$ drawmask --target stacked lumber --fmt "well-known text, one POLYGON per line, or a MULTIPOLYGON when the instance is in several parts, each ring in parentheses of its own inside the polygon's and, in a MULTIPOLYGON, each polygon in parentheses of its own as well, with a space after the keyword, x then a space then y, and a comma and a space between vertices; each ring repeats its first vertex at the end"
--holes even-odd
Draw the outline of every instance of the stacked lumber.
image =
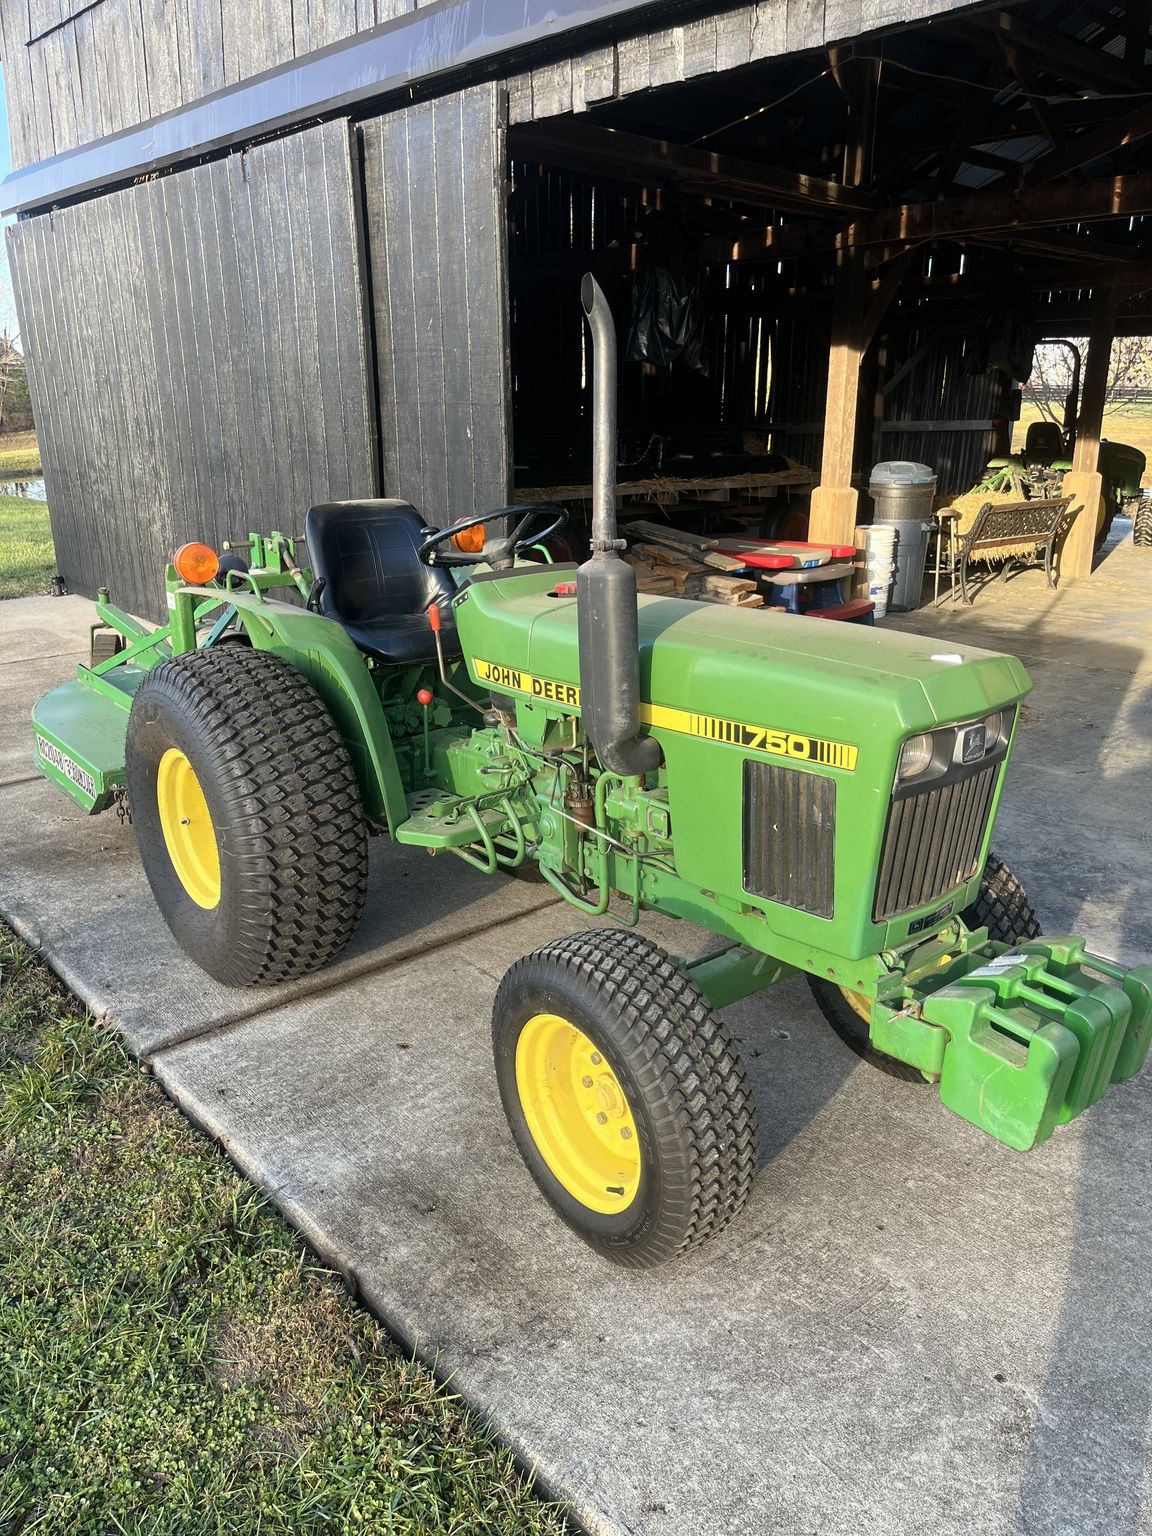
POLYGON ((626 528, 632 546, 625 557, 636 571, 639 590, 648 594, 673 595, 743 607, 763 607, 764 603, 756 582, 740 574, 743 569, 740 561, 713 548, 711 540, 662 525, 636 520, 626 528))

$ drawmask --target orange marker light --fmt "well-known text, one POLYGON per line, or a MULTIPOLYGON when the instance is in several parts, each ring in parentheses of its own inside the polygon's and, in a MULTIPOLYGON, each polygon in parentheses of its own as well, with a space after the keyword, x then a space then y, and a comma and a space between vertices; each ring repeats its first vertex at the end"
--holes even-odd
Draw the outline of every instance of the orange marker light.
POLYGON ((460 552, 468 554, 480 554, 484 549, 486 534, 484 526, 479 523, 466 528, 453 535, 452 542, 460 552))
POLYGON ((178 576, 189 586, 203 586, 215 579, 219 569, 219 559, 215 551, 206 544, 198 542, 189 542, 179 548, 173 558, 173 564, 178 576))

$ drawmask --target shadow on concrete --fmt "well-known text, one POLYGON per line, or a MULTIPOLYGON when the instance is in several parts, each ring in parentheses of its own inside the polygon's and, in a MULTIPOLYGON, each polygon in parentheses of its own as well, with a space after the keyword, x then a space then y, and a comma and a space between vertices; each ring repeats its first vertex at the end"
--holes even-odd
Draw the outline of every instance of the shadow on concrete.
MULTIPOLYGON (((1112 1088, 1107 1098, 1080 1119, 1080 1164, 1068 1249, 1068 1268, 1054 1339, 1020 1490, 1014 1536, 1048 1536, 1055 1530, 1116 1536, 1145 1536, 1149 1529, 1148 1467, 1152 1418, 1152 1350, 1142 1297, 1147 1271, 1146 1193, 1152 1088, 1146 1073, 1112 1088), (1037 1512, 1050 1510, 1055 1489, 1059 1489, 1062 1524, 1056 1526, 1037 1512)), ((1128 953, 1152 959, 1152 931, 1148 856, 1152 806, 1152 674, 1135 675, 1128 696, 1103 709, 1099 693, 1091 709, 1097 721, 1123 707, 1126 737, 1143 747, 1144 764, 1117 776, 1107 739, 1099 745, 1095 790, 1128 816, 1128 852, 1144 855, 1136 868, 1114 847, 1098 846, 1091 898, 1082 902, 1073 931, 1085 932, 1092 948, 1092 919, 1099 905, 1107 905, 1128 953)), ((1100 953, 1113 954, 1113 946, 1099 943, 1100 953)))
MULTIPOLYGON (((1093 576, 1054 594, 1022 582, 1015 602, 1010 589, 985 589, 983 606, 945 610, 940 624, 959 639, 1019 654, 1037 681, 1044 681, 1045 705, 1026 709, 998 825, 998 849, 1026 880, 1046 931, 1084 933, 1090 949, 1131 962, 1152 958, 1152 613, 1138 577, 1152 583, 1152 550, 1144 572, 1121 527, 1102 550, 1093 576)), ((1147 1270, 1146 1179, 1134 1171, 1148 1171, 1152 1088, 1146 1073, 1121 1086, 1056 1137, 1076 1138, 1078 1157, 1071 1203, 1066 1189, 1052 1188, 1052 1244, 1066 1249, 1066 1270, 1055 1319, 1029 1291, 1027 1275, 1004 1303, 1019 1309, 1023 1320, 1036 1307, 1036 1324, 1052 1341, 1041 1387, 1026 1410, 1025 1445, 1011 1536, 1144 1536, 1150 1528, 1147 1481, 1152 1411, 1152 1347, 1141 1301, 1147 1270)))

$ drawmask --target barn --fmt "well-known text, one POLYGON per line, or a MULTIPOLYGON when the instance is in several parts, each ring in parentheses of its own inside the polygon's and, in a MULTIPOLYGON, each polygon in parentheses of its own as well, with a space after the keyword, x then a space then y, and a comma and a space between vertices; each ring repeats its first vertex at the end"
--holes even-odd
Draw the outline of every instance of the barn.
MULTIPOLYGON (((583 270, 602 280, 621 333, 621 480, 653 481, 668 511, 809 512, 813 537, 844 541, 867 510, 861 491, 872 462, 902 457, 931 464, 945 493, 963 491, 1010 441, 1018 408, 1021 335, 1088 336, 1070 490, 1097 497, 1100 420, 1112 337, 1152 329, 1146 216, 1152 211, 1152 98, 1147 5, 1138 0, 1033 0, 989 6, 933 0, 771 0, 739 5, 658 0, 268 0, 0 0, 0 42, 11 117, 14 169, 4 185, 8 240, 62 577, 78 593, 109 584, 121 605, 155 618, 161 566, 186 538, 221 542, 264 527, 296 534, 311 503, 384 494, 410 499, 432 524, 531 498, 586 504, 590 375, 578 293, 583 270)), ((1091 569, 1091 526, 1080 518, 1064 551, 1066 577, 1091 569)))

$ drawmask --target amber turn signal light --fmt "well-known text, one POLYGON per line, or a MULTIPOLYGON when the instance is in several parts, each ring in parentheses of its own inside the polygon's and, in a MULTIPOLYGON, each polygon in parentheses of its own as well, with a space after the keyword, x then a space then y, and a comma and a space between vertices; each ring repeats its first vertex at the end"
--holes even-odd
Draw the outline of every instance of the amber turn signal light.
POLYGON ((461 530, 452 536, 452 542, 460 552, 467 554, 480 554, 484 548, 486 536, 485 529, 482 524, 476 524, 461 530))
POLYGON ((215 551, 208 545, 198 542, 189 542, 179 548, 173 558, 173 565, 180 579, 190 586, 203 586, 214 580, 219 570, 219 559, 215 551))

